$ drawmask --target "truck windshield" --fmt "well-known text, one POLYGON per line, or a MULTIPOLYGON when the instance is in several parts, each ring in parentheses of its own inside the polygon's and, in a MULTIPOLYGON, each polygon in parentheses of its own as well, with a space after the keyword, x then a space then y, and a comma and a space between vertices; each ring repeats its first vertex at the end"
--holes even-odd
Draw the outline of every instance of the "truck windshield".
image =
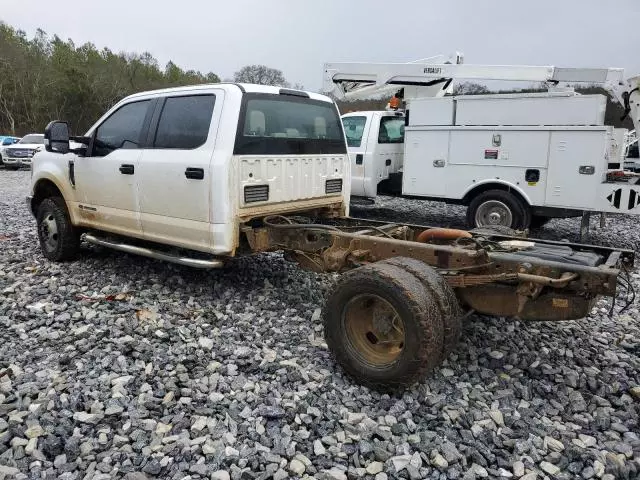
POLYGON ((351 116, 349 117, 343 117, 343 123, 348 146, 351 147, 360 147, 363 135, 366 122, 366 116, 351 116))
POLYGON ((24 144, 44 144, 44 136, 42 135, 26 135, 17 143, 24 144))
POLYGON ((235 146, 235 155, 270 155, 343 154, 347 152, 338 112, 333 103, 301 97, 267 94, 245 94, 235 146))

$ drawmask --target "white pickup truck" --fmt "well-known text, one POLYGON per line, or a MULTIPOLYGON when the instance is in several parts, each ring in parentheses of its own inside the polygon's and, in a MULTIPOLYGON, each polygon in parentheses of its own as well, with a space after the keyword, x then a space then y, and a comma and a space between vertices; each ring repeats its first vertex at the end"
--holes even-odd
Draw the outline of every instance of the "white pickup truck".
MULTIPOLYGON (((83 138, 74 138, 84 146, 66 154, 47 152, 37 156, 33 168, 33 211, 37 213, 44 199, 55 194, 64 199, 70 222, 51 234, 55 226, 45 212, 61 214, 63 205, 48 201, 40 222, 40 235, 44 254, 54 261, 73 257, 77 250, 80 230, 95 230, 221 256, 233 256, 240 245, 239 224, 257 217, 303 210, 328 209, 339 215, 347 214, 349 168, 343 134, 336 108, 332 101, 320 95, 270 87, 220 84, 179 88, 135 94, 118 103, 93 125, 83 138)), ((220 264, 220 260, 210 259, 211 267, 220 264)), ((52 141, 49 150, 56 150, 56 142, 52 141)), ((63 142, 62 152, 69 147, 63 142)))
POLYGON ((293 90, 251 85, 215 84, 146 92, 129 96, 114 106, 82 137, 70 137, 67 122, 52 121, 45 130, 45 151, 34 155, 28 207, 35 217, 42 253, 53 262, 77 257, 81 240, 122 251, 200 268, 219 268, 232 256, 284 250, 286 257, 313 271, 345 271, 326 300, 323 316, 326 343, 345 370, 364 384, 384 388, 409 385, 440 363, 456 345, 463 309, 524 319, 557 320, 580 318, 587 315, 598 295, 614 296, 620 269, 633 264, 633 252, 545 241, 526 241, 492 234, 348 219, 350 165, 344 133, 336 105, 326 96, 293 90))

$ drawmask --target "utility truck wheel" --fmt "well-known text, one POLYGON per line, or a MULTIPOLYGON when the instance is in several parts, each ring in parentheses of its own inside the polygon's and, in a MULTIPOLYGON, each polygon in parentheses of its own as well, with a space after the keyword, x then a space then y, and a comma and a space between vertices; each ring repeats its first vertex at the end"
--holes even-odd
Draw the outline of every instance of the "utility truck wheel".
POLYGON ((446 281, 443 276, 438 273, 430 266, 419 260, 405 257, 395 257, 382 262, 400 267, 415 276, 438 303, 439 308, 443 323, 443 347, 442 360, 445 360, 455 348, 458 342, 462 328, 462 311, 457 298, 453 290, 446 281))
POLYGON ((74 259, 79 250, 80 240, 80 234, 76 230, 71 223, 65 203, 63 199, 59 197, 50 197, 43 200, 38 208, 37 215, 37 223, 39 242, 43 253, 50 261, 62 261, 74 259))
POLYGON ((443 300, 437 298, 415 275, 396 265, 380 262, 355 269, 342 275, 328 297, 323 314, 325 339, 329 348, 342 368, 358 382, 370 387, 382 389, 393 389, 409 386, 429 372, 441 362, 443 349, 443 317, 440 306, 443 300))
POLYGON ((509 192, 501 190, 491 190, 478 194, 471 202, 467 210, 467 222, 472 227, 483 227, 502 226, 512 228, 518 230, 523 230, 529 228, 531 217, 528 207, 517 197, 509 192))

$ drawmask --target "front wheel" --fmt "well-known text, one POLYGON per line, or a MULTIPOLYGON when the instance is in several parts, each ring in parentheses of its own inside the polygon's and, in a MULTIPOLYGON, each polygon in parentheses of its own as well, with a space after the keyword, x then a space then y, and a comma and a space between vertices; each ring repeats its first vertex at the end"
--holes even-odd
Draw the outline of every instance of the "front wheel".
POLYGON ((364 266, 343 274, 328 297, 324 311, 324 332, 327 345, 345 371, 360 383, 374 388, 393 389, 409 386, 441 363, 443 353, 444 333, 443 317, 439 302, 415 275, 398 266, 382 262, 364 266))
POLYGON ((63 199, 59 197, 51 197, 43 200, 38 207, 37 216, 37 221, 38 235, 42 253, 51 261, 60 261, 71 260, 76 257, 79 250, 80 242, 80 234, 71 223, 66 205, 63 199))
POLYGON ((467 222, 471 228, 494 227, 499 226, 506 227, 518 230, 524 230, 530 227, 531 217, 528 206, 523 203, 518 197, 509 192, 501 190, 490 190, 481 193, 474 198, 470 203, 467 210, 467 222))

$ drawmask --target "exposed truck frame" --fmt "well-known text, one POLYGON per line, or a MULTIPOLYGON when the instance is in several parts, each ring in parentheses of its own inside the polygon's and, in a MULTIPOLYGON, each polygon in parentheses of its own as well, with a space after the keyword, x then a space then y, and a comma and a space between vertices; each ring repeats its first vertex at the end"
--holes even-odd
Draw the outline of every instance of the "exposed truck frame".
POLYGON ((330 348, 346 371, 364 384, 376 387, 404 386, 414 382, 444 359, 457 344, 463 315, 474 312, 521 319, 550 321, 580 319, 588 315, 599 295, 615 297, 619 280, 634 265, 633 251, 561 242, 505 236, 489 230, 465 231, 405 224, 392 224, 354 218, 321 218, 308 211, 309 216, 267 217, 241 228, 247 239, 246 251, 257 252, 284 250, 287 257, 305 268, 318 272, 346 272, 329 295, 324 311, 325 337, 330 348), (410 345, 409 334, 417 336, 420 345, 410 345), (417 305, 413 311, 406 311, 407 305, 417 305))
MULTIPOLYGON (((371 386, 389 387, 410 385, 439 364, 456 346, 463 315, 471 311, 534 320, 565 320, 585 317, 599 295, 615 297, 617 284, 635 259, 631 251, 502 236, 491 232, 472 232, 360 220, 347 217, 349 200, 347 148, 336 106, 328 97, 273 87, 221 84, 139 93, 118 103, 82 137, 70 137, 67 123, 54 120, 45 130, 46 150, 35 155, 32 167, 31 193, 26 202, 36 221, 42 253, 51 261, 72 260, 79 252, 80 241, 197 268, 221 268, 231 257, 278 250, 311 271, 344 272, 326 299, 323 316, 325 340, 341 366, 358 381, 371 386), (209 112, 199 116, 209 128, 200 132, 200 147, 161 149, 156 136, 166 104, 175 102, 188 102, 181 115, 189 119, 193 111, 209 104, 209 112), (140 100, 145 101, 138 119, 145 128, 136 134, 143 148, 125 149, 102 138, 101 130, 122 108, 141 108, 140 100), (286 123, 292 119, 302 128, 320 129, 316 135, 306 137, 286 123), (208 209, 197 223, 190 217, 193 209, 204 206, 208 209), (277 135, 266 134, 275 122, 277 135), (71 139, 85 146, 71 149, 71 139), (281 116, 282 110, 293 111, 297 115, 281 116)), ((177 129, 184 121, 166 120, 177 129)))

